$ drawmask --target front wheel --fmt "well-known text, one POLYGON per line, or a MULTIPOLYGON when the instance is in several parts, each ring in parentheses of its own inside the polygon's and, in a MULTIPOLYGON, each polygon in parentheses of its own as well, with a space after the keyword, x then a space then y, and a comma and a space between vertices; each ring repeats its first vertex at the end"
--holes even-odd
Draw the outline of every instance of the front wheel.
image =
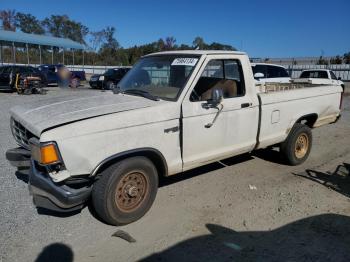
POLYGON ((124 225, 136 221, 146 214, 152 205, 156 196, 158 185, 158 174, 156 168, 150 160, 144 157, 133 157, 122 161, 110 166, 102 172, 100 177, 93 187, 92 196, 92 202, 97 215, 105 222, 112 225, 124 225))
POLYGON ((299 123, 295 124, 287 138, 280 146, 280 151, 283 155, 288 164, 293 165, 298 165, 304 162, 308 157, 310 153, 312 145, 312 136, 311 129, 307 126, 299 123))

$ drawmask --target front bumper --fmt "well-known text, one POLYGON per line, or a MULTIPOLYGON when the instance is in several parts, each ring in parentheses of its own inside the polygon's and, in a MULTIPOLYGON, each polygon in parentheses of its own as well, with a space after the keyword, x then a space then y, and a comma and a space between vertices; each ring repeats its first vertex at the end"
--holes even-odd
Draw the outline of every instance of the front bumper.
MULTIPOLYGON (((28 185, 29 191, 33 198, 34 206, 56 211, 63 212, 70 212, 76 210, 81 209, 84 204, 90 196, 92 188, 92 186, 85 186, 78 188, 73 188, 61 183, 54 183, 48 174, 33 160, 28 157, 28 151, 25 153, 19 150, 16 158, 21 160, 26 157, 30 164, 29 180, 28 185)), ((6 157, 11 156, 9 160, 12 164, 15 154, 9 149, 6 153, 6 157), (8 154, 9 150, 12 154, 8 154)), ((15 167, 21 167, 17 165, 15 167)))

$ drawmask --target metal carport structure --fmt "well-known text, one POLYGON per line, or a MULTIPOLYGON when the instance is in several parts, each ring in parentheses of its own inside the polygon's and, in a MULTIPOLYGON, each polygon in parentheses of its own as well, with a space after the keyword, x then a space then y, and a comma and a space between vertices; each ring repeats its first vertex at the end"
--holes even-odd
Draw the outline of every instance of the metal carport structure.
POLYGON ((13 58, 13 62, 16 63, 16 44, 26 47, 27 57, 27 62, 29 65, 29 49, 28 45, 37 45, 39 49, 40 59, 40 64, 42 64, 42 58, 41 47, 46 46, 51 47, 52 53, 52 64, 53 62, 53 47, 62 48, 63 52, 63 64, 64 62, 64 49, 71 49, 73 52, 73 65, 74 63, 74 50, 83 50, 83 61, 84 59, 84 51, 86 47, 84 45, 66 38, 62 38, 43 35, 31 34, 20 32, 16 32, 10 31, 0 30, 0 57, 2 65, 3 63, 3 46, 12 46, 13 58))

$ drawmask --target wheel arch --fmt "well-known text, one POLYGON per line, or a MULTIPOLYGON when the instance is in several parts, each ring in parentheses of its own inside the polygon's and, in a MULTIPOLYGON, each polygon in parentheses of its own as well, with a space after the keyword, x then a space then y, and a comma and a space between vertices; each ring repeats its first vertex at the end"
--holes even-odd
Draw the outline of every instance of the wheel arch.
POLYGON ((90 174, 90 177, 94 177, 97 176, 104 170, 110 166, 122 160, 132 157, 139 156, 143 156, 149 159, 155 166, 157 170, 159 177, 162 176, 168 176, 168 169, 166 161, 164 157, 160 151, 156 149, 152 148, 140 148, 136 149, 130 150, 119 153, 118 153, 107 158, 99 163, 90 174))
POLYGON ((303 116, 296 120, 295 124, 298 123, 307 125, 309 128, 313 128, 313 127, 316 122, 318 118, 318 114, 316 113, 310 113, 312 114, 308 114, 303 116))

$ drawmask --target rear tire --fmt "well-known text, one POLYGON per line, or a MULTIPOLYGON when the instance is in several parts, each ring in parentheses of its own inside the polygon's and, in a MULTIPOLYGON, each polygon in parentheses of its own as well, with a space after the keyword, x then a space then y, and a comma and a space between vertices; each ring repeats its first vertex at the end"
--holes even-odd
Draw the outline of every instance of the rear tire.
POLYGON ((303 163, 308 157, 310 153, 312 145, 312 133, 310 128, 304 124, 296 123, 290 132, 286 140, 282 143, 280 147, 280 151, 289 165, 298 165, 303 163))
POLYGON ((123 225, 128 224, 137 220, 144 216, 153 204, 158 188, 158 175, 157 170, 151 161, 145 157, 133 157, 122 161, 110 166, 101 173, 101 177, 96 181, 92 191, 92 202, 97 215, 105 222, 112 225, 123 225))

